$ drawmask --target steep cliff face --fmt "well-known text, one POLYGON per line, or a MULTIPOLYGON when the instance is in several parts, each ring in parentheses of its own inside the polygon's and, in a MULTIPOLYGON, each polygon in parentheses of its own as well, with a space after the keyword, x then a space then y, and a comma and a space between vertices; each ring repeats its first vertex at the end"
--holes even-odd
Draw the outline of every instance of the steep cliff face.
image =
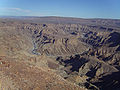
POLYGON ((120 58, 119 55, 120 52, 119 51, 120 42, 119 37, 120 39, 120 33, 118 32, 113 32, 109 34, 105 36, 103 36, 105 37, 101 39, 100 42, 96 43, 99 45, 97 46, 93 46, 96 48, 89 50, 89 52, 88 53, 93 56, 97 57, 97 58, 102 60, 107 63, 116 67, 119 67, 119 61, 120 63, 119 58, 120 58))
MULTIPOLYGON (((101 78, 105 77, 103 76, 108 76, 115 72, 119 72, 120 71, 116 68, 108 64, 101 60, 100 60, 93 56, 81 55, 77 55, 73 56, 69 57, 71 58, 66 59, 62 58, 58 58, 57 60, 60 64, 64 66, 62 69, 63 70, 67 73, 67 76, 63 76, 64 78, 81 86, 85 86, 90 89, 97 89, 101 87, 102 86, 103 89, 104 87, 102 85, 103 85, 101 82, 101 84, 101 86, 97 84, 97 82, 99 82, 101 78)), ((110 80, 111 82, 114 78, 115 81, 117 81, 113 76, 112 79, 110 80)), ((104 82, 107 84, 105 85, 110 84, 105 82, 106 81, 103 81, 104 84, 104 82)))

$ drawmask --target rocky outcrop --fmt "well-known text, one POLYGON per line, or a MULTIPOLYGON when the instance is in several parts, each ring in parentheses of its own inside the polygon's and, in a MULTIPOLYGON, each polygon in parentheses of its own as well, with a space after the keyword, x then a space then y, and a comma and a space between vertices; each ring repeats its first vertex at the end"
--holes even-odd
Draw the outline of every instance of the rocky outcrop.
POLYGON ((89 56, 89 57, 85 55, 86 56, 77 55, 75 56, 71 56, 70 59, 63 59, 59 57, 57 58, 57 62, 58 60, 60 64, 64 66, 64 71, 68 74, 67 77, 64 77, 68 80, 70 79, 71 81, 71 78, 79 77, 77 81, 77 79, 73 80, 73 81, 79 85, 83 85, 83 84, 88 88, 90 89, 91 88, 97 89, 93 83, 94 83, 100 78, 104 76, 106 76, 114 72, 118 72, 118 71, 115 67, 111 66, 108 64, 107 64, 101 60, 101 61, 98 59, 92 56, 89 56), (83 82, 79 81, 78 82, 79 78, 83 79, 84 80, 83 82), (89 84, 89 86, 86 86, 86 84, 89 84), (91 85, 92 84, 94 85, 91 85))

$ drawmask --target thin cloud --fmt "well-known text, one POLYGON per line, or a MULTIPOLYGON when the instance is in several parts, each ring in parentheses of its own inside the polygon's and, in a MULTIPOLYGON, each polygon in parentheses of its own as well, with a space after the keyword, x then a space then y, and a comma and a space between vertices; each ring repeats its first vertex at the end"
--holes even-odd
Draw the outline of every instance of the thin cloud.
POLYGON ((28 13, 32 11, 28 10, 19 8, 0 8, 0 10, 9 11, 14 12, 12 11, 17 12, 21 12, 28 13))
POLYGON ((37 12, 25 9, 18 8, 14 8, 4 7, 0 7, 0 15, 6 15, 19 16, 43 16, 45 14, 41 14, 40 12, 37 12))

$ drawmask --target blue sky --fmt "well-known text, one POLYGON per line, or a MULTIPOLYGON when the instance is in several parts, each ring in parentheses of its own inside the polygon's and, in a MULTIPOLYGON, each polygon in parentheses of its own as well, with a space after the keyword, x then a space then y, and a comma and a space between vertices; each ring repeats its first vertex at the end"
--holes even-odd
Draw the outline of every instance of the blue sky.
POLYGON ((57 16, 72 17, 89 18, 113 18, 120 19, 120 0, 0 0, 0 15, 11 16, 57 16))

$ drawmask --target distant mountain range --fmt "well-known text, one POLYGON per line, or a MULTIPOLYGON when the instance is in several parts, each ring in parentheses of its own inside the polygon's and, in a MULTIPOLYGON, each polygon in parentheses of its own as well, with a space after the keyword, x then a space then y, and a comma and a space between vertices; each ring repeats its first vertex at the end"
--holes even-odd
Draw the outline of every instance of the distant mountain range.
POLYGON ((23 21, 27 22, 31 21, 30 22, 32 21, 34 23, 54 23, 59 24, 57 23, 62 24, 77 24, 90 25, 105 26, 114 27, 118 28, 116 27, 120 27, 120 19, 104 19, 98 18, 88 19, 80 18, 68 17, 64 17, 50 16, 44 16, 46 17, 42 16, 44 17, 32 16, 0 16, 0 18, 15 19, 23 20, 23 21))

